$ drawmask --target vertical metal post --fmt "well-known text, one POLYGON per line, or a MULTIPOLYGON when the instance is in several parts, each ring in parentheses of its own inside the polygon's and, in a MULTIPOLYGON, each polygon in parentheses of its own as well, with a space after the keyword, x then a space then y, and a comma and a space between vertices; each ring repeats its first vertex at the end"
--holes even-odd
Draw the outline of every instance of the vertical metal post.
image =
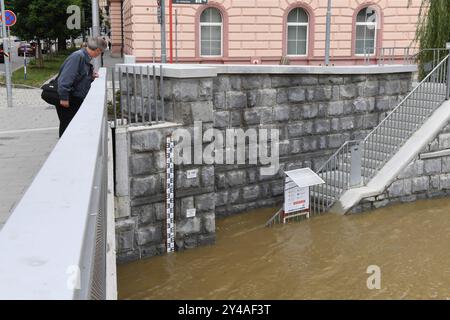
POLYGON ((153 66, 153 91, 154 103, 155 117, 155 121, 158 122, 158 112, 157 114, 158 108, 158 102, 157 95, 158 97, 157 88, 156 70, 156 66, 154 64, 153 66))
POLYGON ((162 63, 166 63, 167 62, 166 49, 166 25, 165 27, 166 22, 165 17, 165 0, 161 0, 161 61, 162 63))
POLYGON ((161 63, 160 68, 160 90, 161 108, 161 117, 162 121, 165 121, 165 112, 164 93, 164 82, 163 71, 163 67, 161 63))
POLYGON ((449 99, 450 99, 450 42, 446 43, 446 48, 448 49, 449 53, 449 57, 447 59, 447 94, 446 98, 449 99))
MULTIPOLYGON (((98 0, 92 0, 92 37, 98 37, 100 36, 99 15, 99 11, 98 0)), ((94 59, 94 67, 97 71, 100 67, 100 58, 98 57, 94 59)))
POLYGON ((350 177, 350 187, 352 187, 357 186, 361 184, 361 149, 359 144, 354 144, 356 145, 351 146, 350 150, 351 154, 351 158, 350 177))
POLYGON ((2 26, 3 42, 4 51, 8 56, 7 58, 6 55, 4 60, 5 66, 6 89, 7 92, 7 106, 9 107, 13 107, 12 96, 12 87, 11 72, 11 68, 9 58, 11 56, 9 40, 7 36, 6 27, 5 7, 4 0, 0 0, 1 2, 1 15, 3 23, 0 25, 2 26))
POLYGON ((331 22, 331 0, 328 0, 327 8, 326 23, 326 34, 325 53, 325 65, 328 66, 330 62, 330 42, 331 22))
POLYGON ((176 8, 175 11, 175 62, 178 63, 178 13, 176 8))
POLYGON ((113 66, 110 70, 111 70, 112 74, 112 103, 114 115, 114 128, 117 128, 117 119, 116 102, 116 98, 115 81, 115 71, 113 66))

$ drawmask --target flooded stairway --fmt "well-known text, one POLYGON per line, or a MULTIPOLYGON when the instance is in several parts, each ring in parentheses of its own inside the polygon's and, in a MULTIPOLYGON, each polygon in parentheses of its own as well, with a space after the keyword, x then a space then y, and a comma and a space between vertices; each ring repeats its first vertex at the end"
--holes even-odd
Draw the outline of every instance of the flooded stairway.
POLYGON ((449 57, 447 56, 391 111, 383 121, 362 140, 354 140, 345 142, 322 166, 317 172, 326 183, 312 188, 311 197, 312 214, 319 214, 326 211, 332 211, 344 214, 366 196, 370 196, 382 191, 409 162, 438 134, 439 130, 446 126, 450 117, 450 102, 448 98, 448 79, 449 57))

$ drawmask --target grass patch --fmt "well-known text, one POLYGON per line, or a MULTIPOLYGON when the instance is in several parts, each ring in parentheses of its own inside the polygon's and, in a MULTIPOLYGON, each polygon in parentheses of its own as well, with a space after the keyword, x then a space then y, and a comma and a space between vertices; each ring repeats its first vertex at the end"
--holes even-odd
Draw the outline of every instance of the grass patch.
MULTIPOLYGON (((59 53, 51 57, 47 56, 44 57, 44 66, 40 69, 35 60, 31 60, 27 67, 27 80, 24 79, 24 71, 22 67, 12 73, 12 80, 13 84, 18 85, 23 85, 40 88, 46 81, 58 73, 61 65, 67 57, 73 50, 69 50, 64 52, 59 53)), ((1 79, 0 83, 4 84, 4 79, 1 79)))

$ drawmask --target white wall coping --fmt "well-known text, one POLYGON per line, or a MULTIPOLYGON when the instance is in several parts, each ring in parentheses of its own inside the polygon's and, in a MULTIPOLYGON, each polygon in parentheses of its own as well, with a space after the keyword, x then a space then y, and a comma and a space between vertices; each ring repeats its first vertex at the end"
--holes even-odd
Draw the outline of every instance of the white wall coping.
MULTIPOLYGON (((342 66, 331 66, 327 67, 323 66, 281 65, 226 65, 204 64, 200 65, 196 64, 163 64, 163 76, 173 78, 192 78, 215 77, 219 74, 275 74, 279 75, 288 74, 296 74, 351 75, 374 74, 405 73, 416 72, 418 69, 417 65, 364 65, 342 66)), ((116 70, 125 70, 127 67, 131 74, 134 67, 138 75, 142 67, 144 76, 148 74, 153 75, 153 65, 156 65, 156 75, 159 76, 159 69, 161 64, 145 63, 138 63, 134 64, 116 64, 116 70)))
MULTIPOLYGON (((77 297, 79 291, 71 285, 76 277, 76 269, 83 263, 85 235, 89 221, 95 217, 93 212, 89 212, 92 193, 95 187, 95 176, 98 169, 98 156, 104 124, 106 89, 106 69, 102 67, 99 71, 99 78, 93 82, 89 93, 80 109, 55 147, 3 228, 0 232, 0 299, 26 299, 39 300, 46 299, 71 300, 77 297)), ((89 270, 81 270, 82 273, 89 270)))

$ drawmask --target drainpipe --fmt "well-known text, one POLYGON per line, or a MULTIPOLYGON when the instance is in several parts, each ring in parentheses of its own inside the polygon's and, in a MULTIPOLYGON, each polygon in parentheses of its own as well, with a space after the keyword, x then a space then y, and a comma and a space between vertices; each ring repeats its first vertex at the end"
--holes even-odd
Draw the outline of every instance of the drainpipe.
POLYGON ((124 32, 123 15, 123 6, 124 0, 121 0, 121 58, 125 57, 124 56, 124 32))
POLYGON ((327 10, 326 21, 326 34, 325 53, 325 64, 327 67, 330 63, 330 39, 331 19, 331 0, 328 0, 327 10))

